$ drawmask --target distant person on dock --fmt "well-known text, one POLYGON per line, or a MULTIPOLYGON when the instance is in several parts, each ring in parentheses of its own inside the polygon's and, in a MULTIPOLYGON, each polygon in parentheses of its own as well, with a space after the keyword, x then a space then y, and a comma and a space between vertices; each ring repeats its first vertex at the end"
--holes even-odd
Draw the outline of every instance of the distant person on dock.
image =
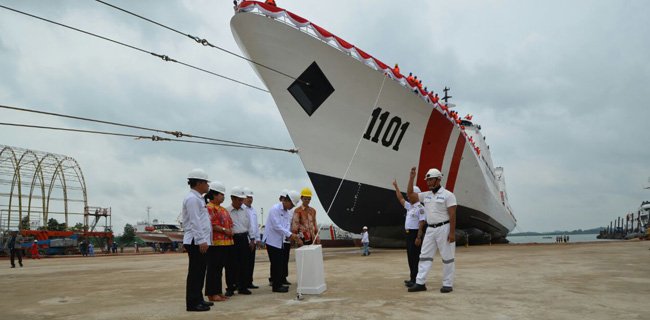
POLYGON ((23 267, 22 258, 22 248, 21 246, 23 238, 21 234, 19 233, 17 229, 12 229, 9 237, 6 241, 4 247, 5 251, 10 255, 11 268, 15 268, 15 259, 17 256, 20 267, 23 267))
POLYGON ((409 201, 405 200, 397 184, 396 180, 394 180, 393 185, 395 189, 397 198, 402 206, 408 211, 406 211, 405 226, 404 224, 407 255, 407 260, 410 272, 410 279, 403 281, 408 288, 415 284, 418 268, 419 257, 421 252, 421 244, 416 244, 416 239, 418 236, 422 239, 422 234, 418 234, 420 221, 426 221, 426 216, 423 205, 419 201, 418 194, 422 191, 416 186, 413 187, 414 193, 409 195, 409 201))
POLYGON ((362 245, 362 255, 364 256, 368 256, 370 255, 369 248, 369 237, 368 230, 367 226, 364 226, 362 230, 362 237, 361 241, 362 245))
POLYGON ((244 205, 249 215, 250 222, 249 235, 250 242, 249 247, 250 247, 249 256, 249 263, 247 271, 247 282, 246 284, 248 289, 258 289, 259 287, 253 284, 253 279, 257 246, 260 242, 260 237, 258 225, 257 212, 253 205, 254 198, 254 194, 252 190, 248 188, 243 188, 246 195, 246 199, 244 199, 244 205))
POLYGON ((84 239, 79 245, 80 253, 81 251, 82 256, 87 256, 88 245, 86 241, 84 239))
MULTIPOLYGON (((410 292, 427 291, 425 284, 427 275, 431 268, 436 251, 439 250, 443 266, 443 273, 441 293, 448 293, 453 291, 453 285, 455 270, 455 242, 456 210, 457 204, 455 195, 441 186, 442 173, 438 169, 432 168, 427 172, 425 179, 430 191, 418 193, 419 201, 424 204, 426 215, 426 222, 420 222, 418 234, 422 234, 424 230, 424 225, 428 224, 423 241, 420 236, 416 238, 417 244, 423 243, 419 262, 418 273, 415 284, 407 290, 410 292)), ((416 167, 411 169, 407 192, 409 196, 415 193, 413 187, 416 174, 416 167)))
POLYGON ((114 241, 112 244, 112 252, 113 254, 117 254, 117 249, 118 247, 116 242, 114 241))
POLYGON ((89 243, 88 246, 88 254, 89 256, 93 256, 95 255, 94 252, 94 247, 92 243, 89 243))
POLYGON ((203 299, 203 287, 206 271, 206 254, 211 244, 211 224, 209 216, 202 194, 209 192, 208 175, 201 169, 194 169, 188 175, 188 184, 191 190, 185 197, 183 201, 182 212, 182 218, 184 230, 183 244, 189 258, 188 273, 186 281, 186 311, 208 311, 212 302, 205 302, 203 299))
POLYGON ((297 239, 296 235, 291 232, 291 214, 290 210, 296 206, 300 200, 300 196, 297 192, 292 190, 287 192, 284 196, 281 196, 281 202, 274 205, 269 211, 268 217, 265 224, 264 241, 266 244, 267 252, 270 262, 272 289, 273 292, 277 292, 286 293, 290 284, 286 279, 288 270, 288 257, 285 248, 289 248, 289 241, 297 239))
POLYGON ((234 264, 233 269, 235 273, 234 279, 235 283, 229 283, 226 292, 225 296, 233 296, 235 288, 239 294, 249 295, 253 293, 247 288, 250 253, 251 249, 250 244, 254 238, 251 239, 251 230, 250 218, 248 212, 243 205, 244 199, 246 199, 246 195, 243 188, 236 186, 231 189, 231 204, 227 209, 233 222, 233 231, 234 247, 232 256, 234 264))
POLYGON ((226 301, 228 298, 223 294, 222 283, 222 275, 225 267, 226 272, 226 283, 235 283, 234 274, 236 273, 232 269, 232 250, 234 245, 234 241, 232 237, 232 227, 233 223, 229 213, 225 208, 221 206, 225 199, 226 188, 220 181, 214 181, 209 184, 209 191, 203 196, 207 203, 207 207, 212 227, 212 242, 207 252, 207 261, 205 283, 205 293, 209 301, 226 301))
POLYGON ((320 243, 318 236, 318 228, 316 220, 316 210, 312 207, 309 206, 312 196, 312 191, 308 188, 301 189, 301 206, 295 209, 292 221, 292 233, 297 234, 298 238, 297 243, 298 247, 305 245, 310 245, 316 243, 320 243))
POLYGON ((30 252, 31 254, 31 259, 40 259, 40 257, 38 247, 38 240, 34 240, 33 244, 32 244, 30 252))

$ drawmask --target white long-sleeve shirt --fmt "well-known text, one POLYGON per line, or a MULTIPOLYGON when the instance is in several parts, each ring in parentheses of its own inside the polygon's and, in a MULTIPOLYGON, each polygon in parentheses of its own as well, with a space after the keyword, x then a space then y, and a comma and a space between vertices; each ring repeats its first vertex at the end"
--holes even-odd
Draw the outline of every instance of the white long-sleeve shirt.
POLYGON ((362 234, 362 238, 361 242, 364 243, 369 243, 369 236, 367 231, 364 231, 362 234))
POLYGON ((250 227, 248 232, 249 234, 249 238, 251 239, 255 239, 256 241, 260 241, 260 235, 258 227, 258 223, 257 214, 256 210, 252 207, 245 206, 248 213, 249 213, 250 227))
POLYGON ((291 216, 291 211, 285 210, 282 203, 278 203, 270 209, 265 226, 264 237, 266 244, 279 249, 282 248, 284 239, 291 236, 290 226, 291 216))
POLYGON ((204 243, 211 245, 212 233, 212 227, 207 209, 204 200, 198 192, 192 189, 186 196, 183 201, 182 216, 184 232, 183 244, 192 244, 193 239, 195 246, 204 243))

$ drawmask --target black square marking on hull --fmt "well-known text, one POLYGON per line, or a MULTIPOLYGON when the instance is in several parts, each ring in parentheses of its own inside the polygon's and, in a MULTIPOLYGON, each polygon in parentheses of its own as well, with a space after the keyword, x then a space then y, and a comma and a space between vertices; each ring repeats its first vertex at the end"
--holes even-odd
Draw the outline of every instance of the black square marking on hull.
POLYGON ((334 91, 334 89, 325 75, 315 61, 314 61, 287 89, 308 115, 311 116, 334 91))

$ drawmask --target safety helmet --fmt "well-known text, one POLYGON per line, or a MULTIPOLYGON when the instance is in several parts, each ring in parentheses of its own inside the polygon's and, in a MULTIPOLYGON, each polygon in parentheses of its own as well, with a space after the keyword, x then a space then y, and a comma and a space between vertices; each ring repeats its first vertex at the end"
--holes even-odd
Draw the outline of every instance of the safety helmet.
POLYGON ((280 197, 284 197, 288 194, 289 190, 287 189, 283 189, 280 194, 280 197))
POLYGON ((413 186, 413 192, 417 193, 421 193, 421 191, 419 187, 417 186, 413 186))
POLYGON ((253 191, 247 187, 244 187, 243 190, 244 194, 248 197, 253 197, 254 195, 253 191))
POLYGON ((34 243, 37 243, 38 241, 39 240, 34 240, 34 243))
POLYGON ((312 197, 312 191, 307 187, 306 187, 302 189, 300 194, 302 198, 303 197, 312 197))
POLYGON ((209 181, 209 179, 207 173, 202 169, 197 168, 190 171, 190 173, 188 175, 188 179, 193 179, 200 180, 209 181))
POLYGON ((233 196, 244 199, 246 198, 246 195, 243 189, 244 188, 238 187, 240 186, 236 186, 231 189, 231 196, 233 196))
POLYGON ((297 191, 293 190, 290 190, 286 195, 288 198, 293 204, 295 207, 300 201, 300 195, 297 191))
POLYGON ((439 178, 443 176, 441 172, 437 169, 435 168, 430 168, 425 176, 425 180, 432 178, 439 178))
POLYGON ((363 226, 363 230, 368 230, 368 227, 367 226, 363 226))
POLYGON ((226 191, 226 189, 224 185, 219 181, 213 181, 209 183, 209 187, 211 191, 212 190, 221 193, 225 195, 226 191))

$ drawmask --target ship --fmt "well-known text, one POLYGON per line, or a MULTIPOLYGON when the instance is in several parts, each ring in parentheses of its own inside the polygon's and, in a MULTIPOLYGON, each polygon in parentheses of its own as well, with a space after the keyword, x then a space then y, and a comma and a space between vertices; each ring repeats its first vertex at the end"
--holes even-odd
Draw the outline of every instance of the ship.
POLYGON ((310 21, 285 9, 255 1, 244 1, 237 4, 230 25, 235 40, 257 75, 268 89, 280 113, 320 202, 333 222, 344 230, 359 234, 363 226, 368 226, 373 246, 404 247, 404 210, 397 200, 392 184, 396 177, 405 191, 411 166, 417 167, 416 185, 427 191, 424 175, 429 168, 438 168, 444 174, 442 184, 457 196, 457 239, 472 242, 504 242, 506 236, 517 223, 508 201, 503 168, 493 166, 490 150, 481 131, 482 127, 469 116, 461 118, 454 109, 445 90, 445 100, 435 96, 375 57, 310 21))
POLYGON ((159 223, 157 219, 154 219, 152 224, 145 222, 146 221, 138 222, 134 227, 135 231, 135 235, 147 243, 170 243, 168 244, 179 243, 183 243, 184 231, 179 225, 171 224, 159 223))

